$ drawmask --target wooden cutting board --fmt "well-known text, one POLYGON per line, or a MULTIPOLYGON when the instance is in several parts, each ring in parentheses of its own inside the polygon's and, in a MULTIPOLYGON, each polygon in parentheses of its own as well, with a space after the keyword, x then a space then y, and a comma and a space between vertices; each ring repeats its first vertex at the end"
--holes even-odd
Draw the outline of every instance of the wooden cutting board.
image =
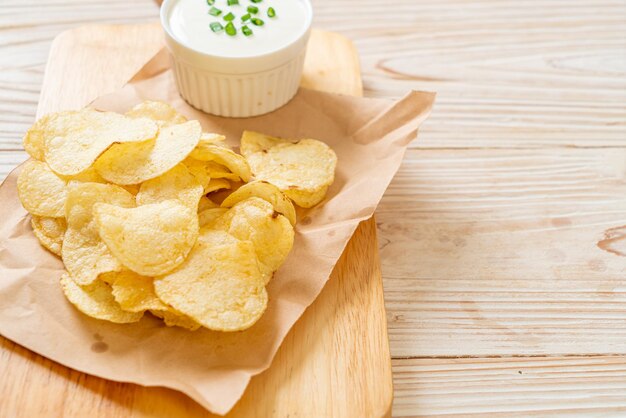
MULTIPOLYGON (((269 370, 253 378, 243 397, 228 417, 381 417, 390 415, 392 396, 391 368, 375 221, 370 219, 359 226, 321 294, 289 333, 269 370)), ((0 416, 5 417, 173 417, 208 417, 213 416, 189 398, 173 390, 113 382, 80 373, 55 363, 0 337, 0 370, 5 370, 0 387, 0 416)), ((161 28, 155 24, 141 25, 88 25, 66 32, 56 38, 51 49, 37 114, 85 106, 98 96, 119 88, 150 58, 162 47, 161 28)), ((350 41, 334 33, 314 31, 309 46, 302 86, 344 94, 362 95, 358 56, 350 41)))

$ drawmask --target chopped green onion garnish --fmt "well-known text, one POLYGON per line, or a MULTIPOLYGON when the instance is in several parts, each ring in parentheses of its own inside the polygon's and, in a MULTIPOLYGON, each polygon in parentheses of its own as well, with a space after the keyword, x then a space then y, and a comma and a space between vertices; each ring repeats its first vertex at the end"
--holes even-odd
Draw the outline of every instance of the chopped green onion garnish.
POLYGON ((252 6, 248 6, 247 11, 252 14, 257 14, 259 10, 258 7, 252 6))
POLYGON ((250 36, 254 33, 253 32, 247 25, 243 25, 245 26, 242 26, 242 33, 246 36, 250 36))
POLYGON ((226 33, 230 36, 235 36, 237 32, 237 31, 232 21, 228 23, 225 28, 226 33))
POLYGON ((234 20, 235 17, 233 13, 230 12, 224 16, 223 17, 224 20, 229 22, 233 20, 234 20))
POLYGON ((272 18, 276 16, 275 8, 271 7, 269 9, 268 7, 267 13, 268 17, 272 18))
POLYGON ((256 3, 260 3, 263 1, 261 0, 251 0, 251 2, 256 3))
POLYGON ((219 32, 221 32, 224 28, 221 23, 217 22, 214 22, 210 24, 210 26, 211 30, 216 33, 219 32))
POLYGON ((219 16, 222 12, 221 10, 216 8, 217 7, 211 7, 210 11, 209 9, 209 14, 213 16, 219 16))
POLYGON ((239 0, 227 0, 227 4, 230 6, 233 5, 237 5, 239 4, 239 0))
POLYGON ((261 19, 257 18, 253 18, 251 21, 255 26, 262 26, 264 25, 264 21, 261 19))
POLYGON ((244 22, 250 19, 251 17, 251 15, 250 14, 246 14, 241 17, 241 21, 244 22))
POLYGON ((213 5, 215 2, 215 0, 207 0, 207 4, 209 5, 213 5))

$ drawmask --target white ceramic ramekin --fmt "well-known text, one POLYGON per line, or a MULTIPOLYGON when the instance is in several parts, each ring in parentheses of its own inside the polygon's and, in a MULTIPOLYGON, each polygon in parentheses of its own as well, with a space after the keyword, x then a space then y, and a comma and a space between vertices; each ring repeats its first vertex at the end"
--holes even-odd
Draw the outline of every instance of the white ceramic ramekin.
POLYGON ((177 0, 165 0, 162 4, 160 13, 161 23, 165 33, 166 43, 173 59, 174 71, 180 94, 190 105, 207 113, 228 117, 251 117, 270 112, 284 105, 296 94, 301 78, 312 18, 312 8, 309 0, 301 0, 307 9, 307 21, 300 36, 285 47, 260 55, 241 57, 226 57, 207 54, 191 48, 175 37, 169 25, 169 12, 177 0))

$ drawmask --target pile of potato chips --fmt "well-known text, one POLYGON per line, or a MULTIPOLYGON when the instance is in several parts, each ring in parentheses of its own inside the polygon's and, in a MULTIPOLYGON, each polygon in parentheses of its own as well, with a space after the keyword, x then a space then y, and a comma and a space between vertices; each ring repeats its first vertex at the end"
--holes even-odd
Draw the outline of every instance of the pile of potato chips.
POLYGON ((296 213, 293 203, 307 209, 321 202, 334 178, 336 155, 326 144, 309 138, 295 142, 246 131, 241 140, 241 155, 229 148, 221 135, 203 132, 198 121, 189 121, 165 103, 148 101, 138 105, 124 115, 87 109, 50 114, 37 121, 24 136, 24 147, 33 159, 26 162, 18 178, 18 193, 23 205, 31 214, 33 232, 44 247, 61 258, 67 270, 60 280, 67 299, 88 316, 117 323, 137 322, 148 311, 170 325, 194 330, 202 326, 213 330, 234 331, 246 329, 255 323, 266 309, 268 297, 265 287, 290 252, 293 244, 296 213))

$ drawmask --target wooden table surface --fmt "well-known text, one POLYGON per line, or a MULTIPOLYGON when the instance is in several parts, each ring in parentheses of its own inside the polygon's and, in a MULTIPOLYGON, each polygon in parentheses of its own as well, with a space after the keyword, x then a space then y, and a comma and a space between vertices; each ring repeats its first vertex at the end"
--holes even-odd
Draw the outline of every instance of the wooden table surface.
MULTIPOLYGON (((317 27, 343 33, 354 40, 361 55, 366 97, 397 97, 412 89, 438 91, 437 104, 377 211, 378 226, 395 386, 394 417, 439 415, 556 416, 626 416, 626 1, 502 0, 391 0, 313 0, 317 27)), ((51 39, 63 30, 90 22, 146 22, 155 20, 158 9, 152 0, 0 0, 0 179, 25 158, 20 137, 33 120, 51 39)), ((0 357, 14 348, 12 342, 1 340, 0 357)))

